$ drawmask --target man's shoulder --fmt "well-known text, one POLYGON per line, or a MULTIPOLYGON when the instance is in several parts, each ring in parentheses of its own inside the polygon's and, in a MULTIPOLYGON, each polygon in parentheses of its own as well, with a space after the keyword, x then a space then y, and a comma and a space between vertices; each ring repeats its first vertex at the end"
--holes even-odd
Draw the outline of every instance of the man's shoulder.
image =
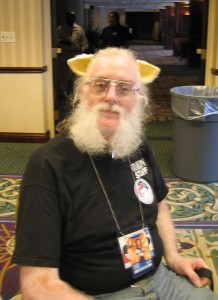
POLYGON ((140 151, 142 155, 147 157, 152 151, 151 148, 150 144, 147 138, 145 137, 143 137, 140 147, 140 151))
POLYGON ((111 26, 107 26, 103 28, 102 31, 102 32, 106 32, 107 31, 112 30, 111 26))
POLYGON ((74 23, 73 28, 73 29, 82 30, 83 30, 82 26, 78 25, 80 24, 74 23))
POLYGON ((36 174, 38 172, 40 173, 43 168, 44 171, 51 168, 54 170, 61 165, 71 164, 76 161, 81 157, 81 153, 76 147, 74 143, 70 137, 66 133, 62 133, 57 135, 57 136, 41 146, 36 150, 32 154, 29 160, 28 165, 28 170, 35 170, 36 174))
POLYGON ((61 132, 63 133, 58 134, 53 138, 44 144, 39 147, 34 153, 36 156, 40 156, 40 157, 44 156, 44 157, 48 156, 48 157, 52 155, 50 154, 56 152, 59 153, 63 153, 61 152, 69 148, 71 152, 73 147, 74 149, 74 144, 72 140, 71 140, 66 132, 61 132))
POLYGON ((117 26, 121 29, 126 30, 128 31, 128 27, 124 25, 120 24, 117 26))
POLYGON ((120 24, 117 26, 117 31, 121 34, 125 34, 126 38, 127 36, 130 37, 130 33, 128 27, 120 24))

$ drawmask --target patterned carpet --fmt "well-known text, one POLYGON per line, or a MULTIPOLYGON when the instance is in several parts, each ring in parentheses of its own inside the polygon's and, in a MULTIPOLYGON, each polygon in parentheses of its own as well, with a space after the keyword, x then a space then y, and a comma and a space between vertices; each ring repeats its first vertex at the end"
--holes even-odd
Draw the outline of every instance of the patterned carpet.
POLYGON ((181 221, 184 223, 190 221, 199 223, 204 222, 218 222, 218 183, 204 184, 193 183, 189 182, 177 181, 167 182, 169 188, 169 192, 166 198, 168 205, 169 203, 170 210, 172 217, 176 222, 181 221))
MULTIPOLYGON (((218 296, 218 281, 216 280, 218 275, 218 183, 210 184, 194 184, 189 182, 177 181, 172 181, 172 179, 166 179, 169 190, 166 200, 169 206, 172 217, 175 223, 177 240, 179 251, 183 255, 199 257, 203 257, 211 269, 213 273, 215 284, 215 290, 218 296)), ((18 267, 10 263, 10 259, 14 248, 15 220, 15 211, 20 184, 21 180, 21 176, 0 176, 0 294, 4 300, 8 300, 19 291, 18 276, 18 267)))

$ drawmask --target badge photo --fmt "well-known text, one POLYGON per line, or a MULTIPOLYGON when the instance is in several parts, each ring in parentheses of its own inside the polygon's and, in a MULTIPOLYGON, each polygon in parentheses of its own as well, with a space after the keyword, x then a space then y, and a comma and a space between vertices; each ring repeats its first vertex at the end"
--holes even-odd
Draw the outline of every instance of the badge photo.
POLYGON ((133 231, 129 233, 117 238, 118 242, 125 269, 132 268, 133 277, 135 278, 141 275, 146 273, 153 268, 153 258, 155 255, 152 238, 150 232, 149 228, 147 226, 139 230, 133 231))

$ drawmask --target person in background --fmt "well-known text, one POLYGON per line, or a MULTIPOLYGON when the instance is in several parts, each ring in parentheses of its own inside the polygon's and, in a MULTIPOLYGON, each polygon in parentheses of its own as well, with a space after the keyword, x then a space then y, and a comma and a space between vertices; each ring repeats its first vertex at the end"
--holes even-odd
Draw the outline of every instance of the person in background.
POLYGON ((178 252, 173 224, 165 200, 168 190, 144 133, 144 122, 149 104, 148 94, 146 86, 157 76, 160 70, 155 66, 137 59, 131 50, 120 48, 105 48, 92 55, 80 55, 68 61, 70 67, 79 77, 75 83, 75 92, 73 102, 76 106, 66 120, 59 134, 36 151, 30 159, 23 176, 19 198, 16 235, 16 244, 12 262, 20 265, 20 277, 23 299, 76 300, 95 299, 114 300, 118 299, 201 300, 214 300, 218 298, 210 290, 202 287, 208 282, 207 278, 198 276, 197 270, 208 267, 201 258, 184 258, 178 252), (123 258, 122 249, 129 246, 128 240, 134 240, 145 234, 149 237, 152 248, 152 255, 141 264, 126 263, 123 258), (139 194, 138 190, 143 182, 147 188, 143 194, 139 194), (163 255, 168 267, 162 263, 163 255))
POLYGON ((99 46, 99 35, 98 31, 94 30, 89 27, 88 26, 85 30, 86 37, 89 45, 88 49, 86 51, 87 54, 93 54, 98 50, 99 46))
POLYGON ((65 23, 57 27, 56 31, 57 39, 57 47, 61 49, 61 51, 58 55, 58 72, 59 94, 59 112, 62 116, 60 119, 64 118, 66 114, 66 104, 68 97, 72 92, 72 88, 74 77, 72 73, 67 64, 67 60, 77 55, 85 52, 89 45, 84 31, 82 27, 75 23, 76 17, 75 12, 70 11, 66 13, 66 18, 65 23))
POLYGON ((108 15, 108 20, 109 26, 105 27, 102 31, 100 35, 100 46, 101 48, 110 47, 119 47, 128 48, 130 44, 131 38, 132 40, 131 35, 128 28, 127 27, 120 24, 120 17, 118 13, 116 12, 110 12, 108 15))

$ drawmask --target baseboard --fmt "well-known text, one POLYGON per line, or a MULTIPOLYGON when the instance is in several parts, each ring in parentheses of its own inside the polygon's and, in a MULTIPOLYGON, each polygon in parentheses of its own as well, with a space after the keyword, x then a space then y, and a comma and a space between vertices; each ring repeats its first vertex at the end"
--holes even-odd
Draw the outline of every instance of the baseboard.
POLYGON ((47 142, 50 138, 50 132, 48 131, 45 133, 10 133, 0 132, 0 142, 4 142, 25 143, 43 143, 47 142))

